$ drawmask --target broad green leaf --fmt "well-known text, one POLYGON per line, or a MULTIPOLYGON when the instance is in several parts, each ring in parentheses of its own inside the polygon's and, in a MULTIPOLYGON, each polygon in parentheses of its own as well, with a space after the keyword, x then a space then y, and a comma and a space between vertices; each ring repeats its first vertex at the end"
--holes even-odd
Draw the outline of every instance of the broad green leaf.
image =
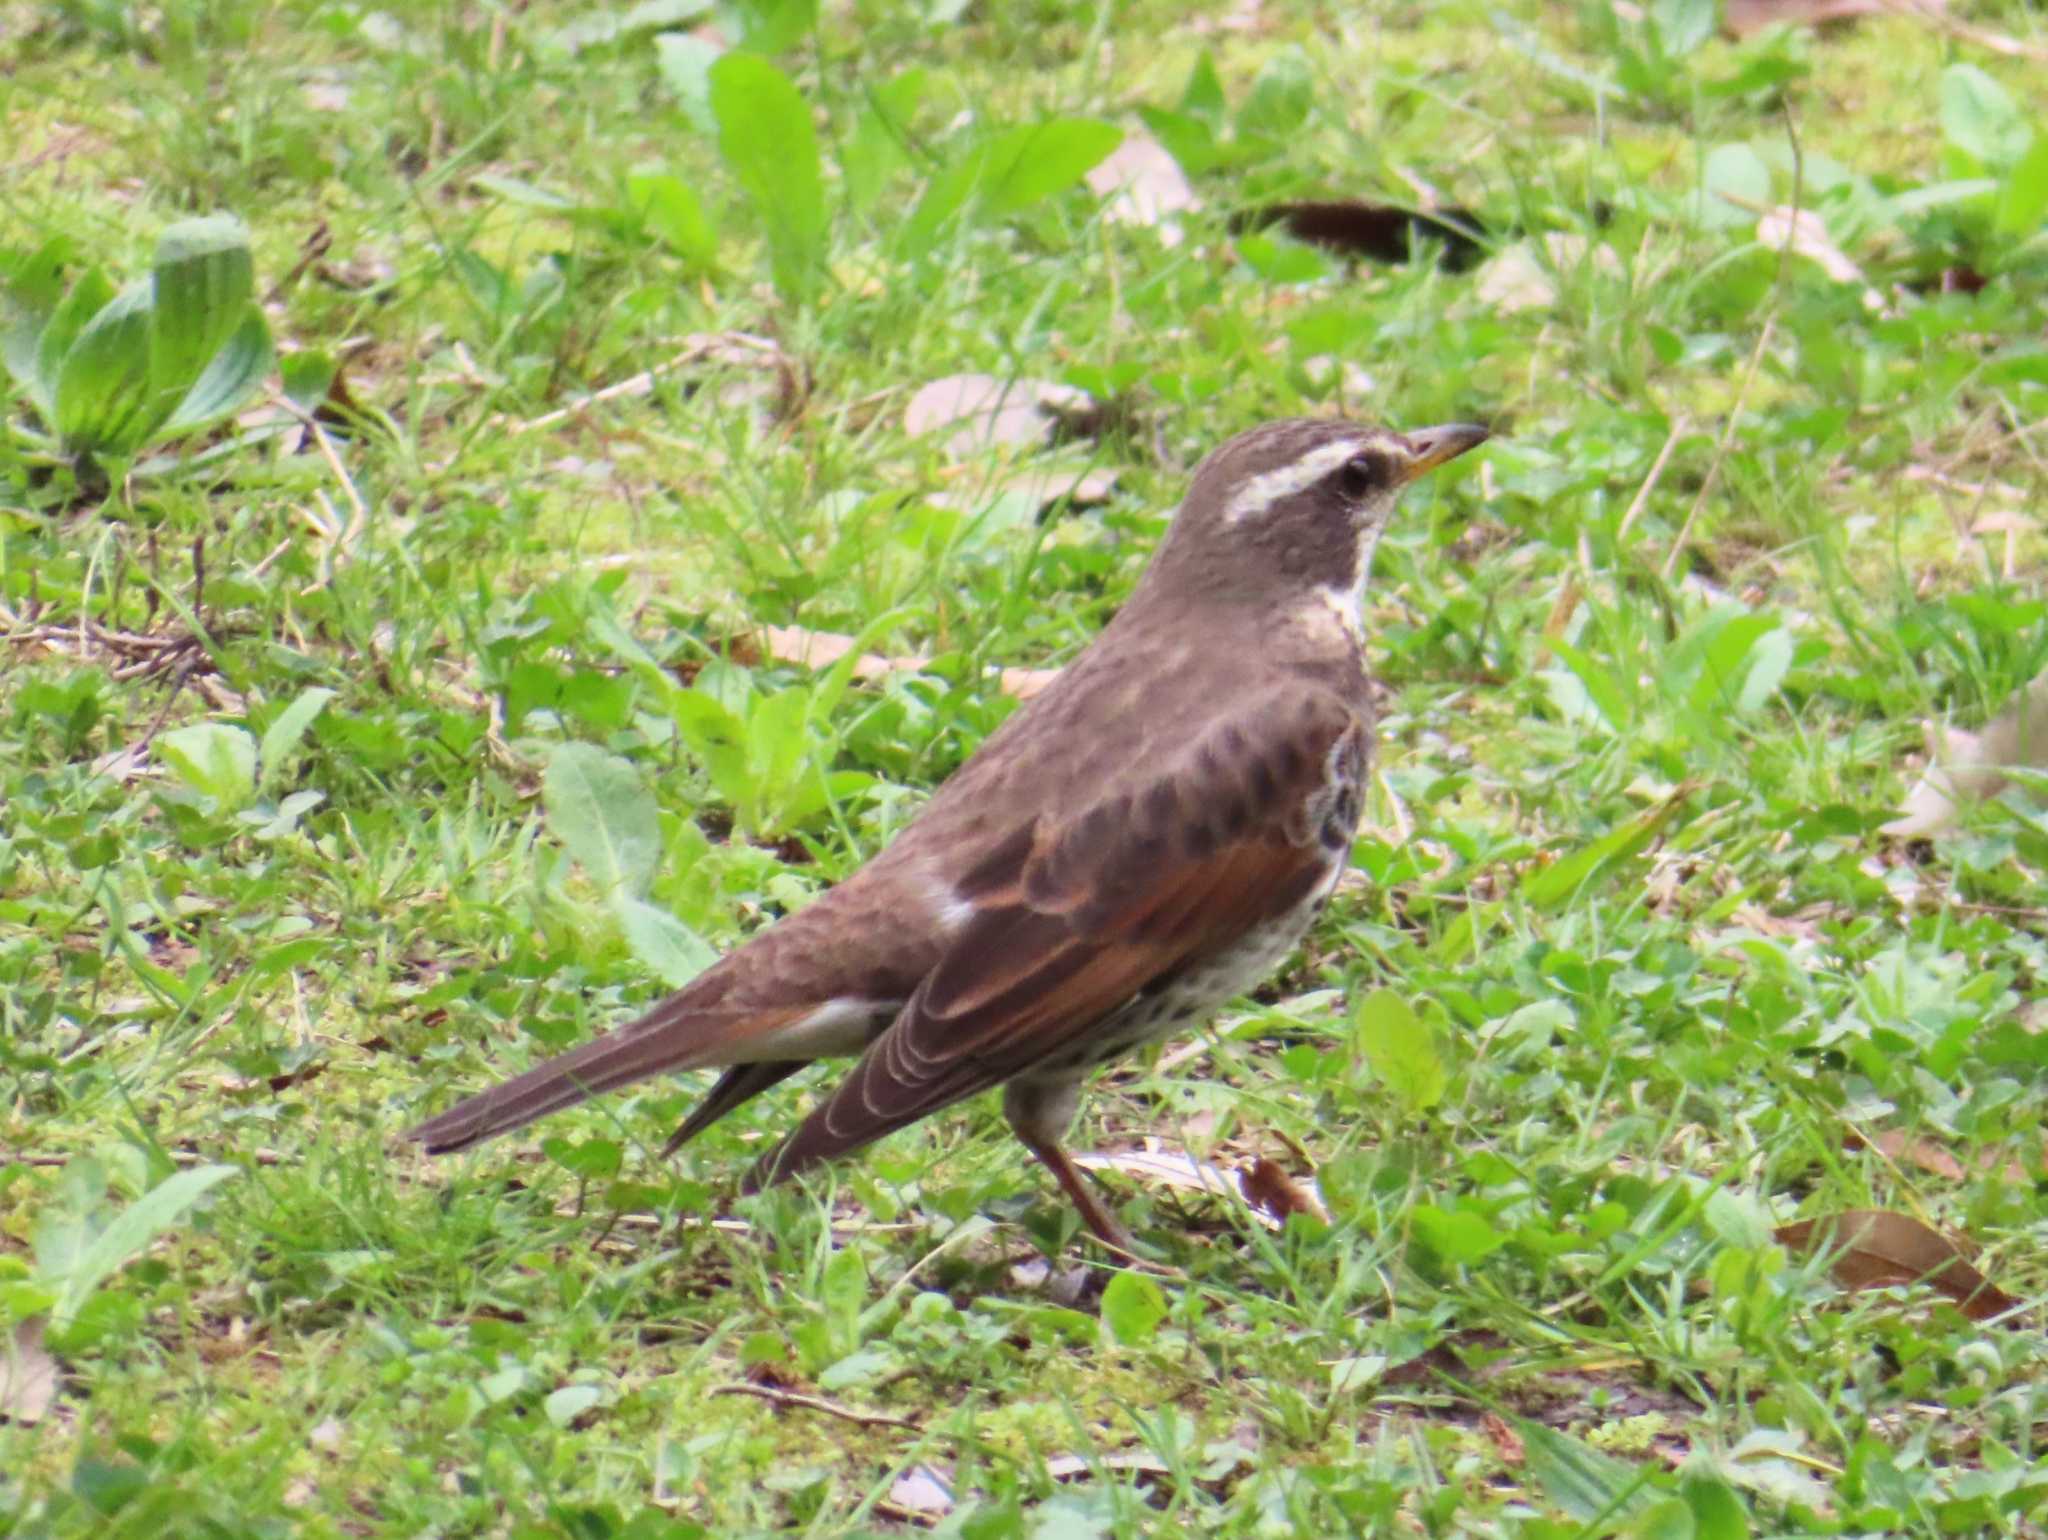
POLYGON ((2048 132, 2037 132, 2025 152, 2016 162, 2002 183, 1995 216, 1996 227, 2002 234, 2025 237, 2037 232, 2048 217, 2048 132))
POLYGON ((247 230, 229 214, 178 221, 160 236, 152 274, 154 293, 150 347, 151 382, 161 414, 169 417, 252 310, 255 296, 253 265, 247 230))
POLYGON ((260 774, 257 789, 265 790, 275 783, 277 775, 308 729, 336 692, 330 688, 314 687, 305 690, 280 712, 264 731, 260 746, 260 774))
POLYGON ((1124 1269, 1115 1274, 1104 1288, 1101 1304, 1101 1320, 1113 1342, 1124 1347, 1140 1346, 1150 1340, 1168 1313, 1167 1301, 1157 1282, 1148 1275, 1124 1269))
POLYGON ((1433 1033, 1402 996, 1383 988, 1364 998, 1354 1009, 1353 1018, 1358 1044, 1378 1079, 1412 1112, 1427 1110, 1441 1102, 1448 1083, 1448 1070, 1433 1033))
POLYGON ((815 29, 818 13, 818 0, 724 0, 721 9, 737 23, 741 47, 756 53, 770 55, 782 52, 798 44, 815 29))
POLYGON ((838 1360, 821 1371, 818 1376, 818 1386, 823 1391, 834 1394, 902 1375, 906 1367, 902 1355, 891 1347, 878 1346, 860 1349, 838 1360))
MULTIPOLYGON (((1710 617, 1701 633, 1699 672, 1690 689, 1690 704, 1700 711, 1739 710, 1751 691, 1749 680, 1758 666, 1757 650, 1772 633, 1783 630, 1775 616, 1767 614, 1737 613, 1716 626, 1710 617)), ((1768 655, 1762 660, 1766 673, 1761 685, 1761 698, 1767 698, 1784 675, 1781 666, 1771 678, 1772 663, 1768 655)), ((1789 668, 1791 637, 1785 636, 1782 663, 1789 668)), ((1693 638, 1681 638, 1680 651, 1693 638)))
POLYGON ((1252 135, 1284 141, 1300 130, 1313 108, 1315 96, 1314 81, 1307 61, 1297 48, 1275 54, 1262 66, 1236 119, 1239 135, 1252 135))
POLYGON ((1655 29, 1659 43, 1667 57, 1677 59, 1691 54, 1712 36, 1718 23, 1718 0, 1653 0, 1648 9, 1648 16, 1655 29))
POLYGON ((253 304, 246 306, 239 325, 207 365, 183 399, 150 436, 157 440, 192 432, 234 412, 256 392, 272 364, 273 354, 270 332, 259 308, 253 304))
POLYGON ((1075 184, 1121 142, 1122 131, 1113 125, 1086 119, 1062 119, 1004 130, 961 154, 932 178, 904 226, 901 238, 911 256, 924 254, 943 236, 957 215, 1003 217, 1075 184))
POLYGON ((1510 1419, 1523 1441, 1529 1475, 1546 1497, 1572 1519, 1583 1524, 1612 1515, 1632 1513, 1650 1507, 1650 1495, 1642 1490, 1651 1472, 1603 1452, 1573 1436, 1529 1419, 1517 1417, 1510 1419))
POLYGON ((702 764, 719 798, 736 807, 746 805, 753 792, 753 780, 748 759, 746 728, 736 714, 704 688, 705 680, 702 674, 692 688, 674 692, 668 699, 670 714, 685 745, 702 764))
POLYGON ((1649 846, 1691 797, 1692 786, 1682 786, 1657 805, 1638 814, 1613 831, 1549 865, 1529 873, 1518 887, 1519 896, 1534 908, 1548 908, 1567 901, 1584 887, 1592 885, 1614 867, 1633 858, 1649 846))
POLYGON ((57 417, 56 398, 63 360, 84 328, 117 294, 112 284, 98 269, 90 269, 82 273, 53 312, 36 343, 35 375, 42 398, 36 404, 47 425, 55 430, 57 417))
POLYGON ((1505 1243, 1508 1237, 1479 1214, 1465 1209, 1448 1211, 1432 1204, 1419 1204, 1412 1210, 1409 1217, 1416 1236, 1445 1261, 1459 1265, 1472 1265, 1482 1261, 1505 1243))
POLYGON ((637 897, 618 897, 613 902, 632 955, 670 989, 682 987, 717 960, 717 951, 692 929, 666 911, 637 897))
POLYGON ((657 803, 632 764, 589 744, 571 742, 555 746, 543 775, 542 793, 549 826, 606 899, 643 897, 662 857, 657 803))
POLYGON ((1091 119, 1059 119, 1009 130, 997 136, 989 145, 979 192, 982 210, 995 218, 1012 214, 1075 184, 1119 146, 1124 132, 1113 124, 1091 119))
POLYGON ((145 278, 129 284, 85 325, 64 356, 57 377, 54 428, 72 452, 126 455, 140 447, 157 421, 150 384, 151 281, 145 278))
POLYGON ((607 1180, 617 1175, 623 1165, 623 1150, 616 1141, 598 1138, 577 1142, 558 1135, 543 1137, 540 1148, 544 1156, 582 1180, 607 1180))
MULTIPOLYGON (((64 256, 71 246, 68 239, 60 236, 12 265, 4 285, 0 285, 0 360, 47 425, 53 420, 56 379, 54 360, 46 370, 40 346, 65 300, 62 278, 64 256)), ((61 359, 61 348, 53 356, 61 359)))
POLYGON ((1740 1500, 1729 1486, 1707 1474, 1681 1474, 1680 1491, 1693 1516, 1696 1540, 1750 1540, 1751 1530, 1740 1500))
POLYGON ((1621 687, 1609 671, 1587 654, 1560 639, 1550 639, 1545 644, 1566 668, 1583 693, 1584 706, 1591 710, 1582 712, 1576 696, 1563 695, 1554 687, 1551 691, 1553 702, 1568 719, 1595 721, 1612 732, 1621 731, 1632 719, 1633 714, 1621 687))
POLYGON ((525 180, 497 173, 484 172, 472 177, 472 185, 492 193, 514 205, 554 213, 567 212, 577 207, 573 200, 525 180))
POLYGON ((1755 226, 1759 211, 1770 206, 1772 182, 1769 169, 1756 151, 1746 144, 1731 143, 1714 146, 1702 161, 1700 181, 1692 207, 1693 221, 1706 228, 1728 229, 1755 226))
POLYGON ((450 258, 451 264, 476 303, 492 318, 501 318, 508 314, 516 303, 516 289, 505 272, 473 249, 465 246, 456 248, 450 258))
POLYGON ((717 234, 697 195, 680 177, 664 172, 640 172, 629 175, 626 181, 627 204, 645 228, 696 269, 708 269, 716 262, 717 234))
POLYGON ((282 356, 279 363, 283 392, 288 399, 309 414, 320 408, 333 388, 340 367, 333 354, 325 350, 308 348, 282 356))
POLYGON ((749 765, 762 800, 769 805, 760 809, 764 823, 771 822, 794 792, 806 767, 816 773, 811 754, 813 739, 809 726, 811 698, 808 689, 793 686, 758 700, 747 720, 749 765))
POLYGON ((711 70, 725 52, 717 45, 691 33, 661 33, 655 39, 659 72, 684 113, 698 130, 708 135, 718 132, 718 122, 712 107, 711 70))
POLYGON ((721 57, 710 69, 710 101, 719 129, 720 152, 740 183, 764 228, 776 287, 788 301, 804 301, 815 293, 824 264, 827 224, 818 145, 809 105, 794 85, 775 65, 758 55, 736 52, 721 57))
POLYGON ((582 1415, 599 1405, 605 1395, 600 1387, 592 1385, 569 1385, 552 1392, 542 1401, 543 1412, 553 1426, 559 1429, 567 1429, 582 1415))
POLYGON ((1205 48, 1191 70, 1177 109, 1180 114, 1203 121, 1213 128, 1221 124, 1228 105, 1212 51, 1205 48))
POLYGON ((1957 62, 1943 71, 1940 84, 1940 119, 1945 139, 1991 169, 2003 169, 2018 161, 2026 151, 2033 131, 2024 113, 2000 84, 1976 66, 1957 62))
POLYGON ((693 23, 714 8, 713 0, 641 0, 621 13, 610 13, 593 9, 586 10, 544 39, 545 46, 571 54, 609 44, 636 33, 663 27, 676 27, 693 23))
POLYGON ((151 750, 189 789, 211 799, 215 813, 227 814, 239 811, 252 799, 256 786, 257 742, 249 732, 238 726, 217 722, 203 722, 159 734, 151 743, 151 750))
POLYGON ((1786 627, 1776 626, 1759 638, 1749 653, 1747 672, 1735 708, 1743 714, 1751 714, 1759 710, 1775 695, 1790 669, 1795 649, 1795 637, 1786 627))
POLYGON ((850 206, 861 211, 872 207, 880 197, 891 174, 910 164, 911 120, 931 81, 928 71, 913 66, 880 85, 867 88, 867 103, 841 153, 841 175, 850 206))
POLYGON ((1696 1522, 1692 1510, 1683 1500, 1673 1497, 1654 1502, 1641 1510, 1622 1533, 1629 1540, 1697 1540, 1696 1522))
POLYGON ((1905 190, 1887 200, 1886 207, 1892 219, 1903 220, 1926 212, 1959 205, 1967 205, 1997 194, 2001 184, 1995 179, 1978 177, 1933 183, 1905 190))
POLYGON ((58 1300, 52 1318, 59 1327, 67 1323, 107 1277, 130 1260, 142 1254, 154 1240, 177 1222, 204 1194, 223 1181, 238 1174, 238 1168, 227 1165, 209 1165, 180 1170, 130 1204, 85 1245, 60 1281, 58 1300))
POLYGON ((1139 116, 1152 135, 1171 155, 1185 174, 1192 178, 1217 166, 1223 160, 1214 131, 1206 120, 1189 114, 1141 106, 1139 116))
POLYGON ((918 257, 931 250, 967 206, 985 171, 987 147, 983 146, 967 152, 938 171, 928 182, 900 232, 899 241, 908 255, 918 257))

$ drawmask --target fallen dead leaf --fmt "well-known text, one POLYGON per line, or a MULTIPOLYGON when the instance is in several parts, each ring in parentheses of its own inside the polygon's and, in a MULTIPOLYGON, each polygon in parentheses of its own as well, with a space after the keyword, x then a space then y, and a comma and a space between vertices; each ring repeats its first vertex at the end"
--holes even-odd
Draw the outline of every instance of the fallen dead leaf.
POLYGON ((1503 1463, 1513 1468, 1524 1464, 1525 1448, 1520 1434, 1498 1413, 1487 1411, 1481 1416, 1480 1427, 1494 1446, 1503 1463))
POLYGON ((54 1399, 57 1386, 57 1363, 43 1346, 43 1320, 35 1316, 16 1325, 5 1354, 0 1356, 0 1419, 27 1425, 37 1424, 46 1415, 54 1399))
MULTIPOLYGON (((987 490, 996 495, 1013 494, 1027 497, 1041 508, 1063 503, 1073 507, 1095 506, 1108 500, 1119 478, 1118 471, 1105 467, 1051 467, 1022 471, 999 482, 987 490)), ((944 506, 962 507, 963 500, 951 493, 939 493, 929 500, 944 506)))
POLYGON ((897 1477, 891 1486, 888 1496, 889 1503, 911 1514, 926 1518, 942 1517, 953 1510, 955 1502, 951 1479, 934 1467, 922 1464, 910 1468, 897 1477))
POLYGON ((1924 1172, 1956 1182, 1967 1180, 1969 1174, 1956 1157, 1936 1143, 1914 1136, 1902 1130, 1882 1130, 1867 1140, 1852 1128, 1844 1137, 1845 1149, 1872 1148, 1895 1162, 1914 1166, 1924 1172))
POLYGON ((1174 1189, 1241 1199, 1260 1223, 1268 1229, 1281 1229, 1287 1213, 1302 1212, 1327 1217, 1315 1184, 1299 1185, 1275 1163, 1262 1159, 1251 1163, 1238 1174, 1180 1151, 1150 1147, 1109 1154, 1084 1154, 1075 1157, 1075 1163, 1085 1169, 1114 1171, 1137 1180, 1174 1189), (1274 1188, 1254 1186, 1259 1181, 1270 1182, 1276 1177, 1293 1195, 1282 1198, 1274 1188), (1268 1207, 1263 1198, 1270 1198, 1278 1207, 1268 1207), (1261 1168, 1272 1168, 1262 1176, 1261 1168))
POLYGON ((1590 258, 1594 271, 1603 277, 1620 278, 1622 270, 1614 251, 1605 244, 1593 246, 1585 235, 1562 231, 1544 234, 1541 254, 1530 240, 1515 242, 1486 261, 1474 278, 1474 295, 1488 307, 1503 314, 1546 308, 1555 303, 1558 291, 1552 274, 1573 271, 1590 258))
POLYGON ((1823 220, 1812 210, 1780 206, 1761 211, 1754 233, 1759 244, 1775 251, 1787 250, 1814 263, 1834 282, 1861 290, 1861 302, 1866 310, 1876 314, 1885 310, 1884 298, 1869 284, 1861 268, 1835 245, 1823 220))
POLYGON ((1128 132, 1118 148, 1086 174, 1089 187, 1105 200, 1103 215, 1114 222, 1157 229, 1162 244, 1173 248, 1184 238, 1177 215, 1200 208, 1201 203, 1173 156, 1147 133, 1135 130, 1128 132))
POLYGON ((1297 1183, 1283 1167, 1268 1157, 1260 1156, 1240 1169, 1238 1175, 1239 1185, 1248 1203, 1255 1209, 1282 1223, 1292 1214, 1305 1214, 1327 1222, 1328 1216, 1315 1194, 1297 1183))
POLYGON ((1049 444, 1063 422, 1092 412, 1095 402, 1084 390, 1050 381, 1023 379, 1004 380, 988 374, 960 374, 941 378, 920 387, 904 410, 904 430, 911 438, 947 429, 943 447, 952 458, 968 458, 998 447, 1035 448, 1049 444))
POLYGON ((1725 0, 1721 25, 1729 35, 1739 39, 1777 24, 1813 26, 1849 20, 1886 11, 1889 7, 1884 0, 1725 0))
MULTIPOLYGON (((744 640, 731 649, 739 661, 756 661, 763 657, 818 670, 831 667, 856 648, 856 639, 841 634, 798 627, 762 626, 755 633, 759 646, 747 646, 744 640)), ((862 652, 852 669, 854 679, 869 683, 894 673, 915 672, 927 667, 931 659, 920 653, 889 655, 862 652)), ((1058 669, 1009 668, 1000 671, 1000 689, 1020 701, 1040 693, 1060 674, 1058 669)))
POLYGON ((1798 1253, 1827 1252, 1835 1280, 1845 1289, 1855 1291, 1924 1283, 1951 1299, 1970 1320, 1984 1322, 2014 1311, 2020 1302, 1992 1285, 1954 1242, 1918 1219, 1891 1211, 1853 1210, 1782 1226, 1774 1232, 1777 1242, 1798 1253))
POLYGON ((2009 784, 2008 767, 2048 768, 2048 672, 2042 673, 2014 697, 2008 708, 1976 735, 1947 729, 1929 743, 1930 765, 1922 780, 1909 791, 1899 817, 1881 826, 1879 832, 1897 838, 1924 837, 1955 824, 1963 802, 1996 796, 2009 784))
POLYGON ((1895 1162, 1912 1166, 1926 1173, 1957 1182, 1969 1180, 1973 1175, 1997 1174, 2004 1181, 2029 1185, 2034 1179, 2023 1162, 2015 1159, 2000 1160, 1997 1154, 1986 1150, 1972 1168, 1942 1146, 1900 1130, 1886 1130, 1867 1137, 1853 1128, 1845 1132, 1843 1145, 1846 1150, 1874 1149, 1895 1162))

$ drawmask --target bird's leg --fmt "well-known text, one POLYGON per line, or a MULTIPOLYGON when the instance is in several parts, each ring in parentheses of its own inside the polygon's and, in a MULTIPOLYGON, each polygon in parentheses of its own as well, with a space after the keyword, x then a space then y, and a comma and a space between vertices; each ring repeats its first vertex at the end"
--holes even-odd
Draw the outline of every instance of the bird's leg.
POLYGON ((1084 1175, 1057 1142, 1071 1121, 1078 1102, 1079 1080, 1041 1081, 1012 1080, 1005 1088, 1004 1113, 1018 1139, 1052 1174, 1095 1236, 1111 1251, 1140 1266, 1154 1266, 1137 1252, 1135 1239, 1088 1185, 1084 1175))

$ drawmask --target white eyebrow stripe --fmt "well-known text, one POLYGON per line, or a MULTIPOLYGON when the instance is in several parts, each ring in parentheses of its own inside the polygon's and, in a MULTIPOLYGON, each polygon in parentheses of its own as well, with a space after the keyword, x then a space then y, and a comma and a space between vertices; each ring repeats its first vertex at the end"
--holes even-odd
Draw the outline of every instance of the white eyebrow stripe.
POLYGON ((1275 504, 1304 490, 1326 476, 1366 446, 1366 440, 1353 438, 1329 442, 1288 463, 1254 477, 1241 488, 1224 509, 1224 522, 1234 524, 1262 513, 1275 504))

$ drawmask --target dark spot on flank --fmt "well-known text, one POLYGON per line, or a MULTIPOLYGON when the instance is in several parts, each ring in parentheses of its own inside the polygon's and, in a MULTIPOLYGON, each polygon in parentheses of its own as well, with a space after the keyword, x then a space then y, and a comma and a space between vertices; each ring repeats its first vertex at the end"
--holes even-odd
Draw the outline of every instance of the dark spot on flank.
POLYGON ((1171 781, 1161 780, 1148 787, 1143 795, 1138 823, 1141 828, 1149 832, 1162 831, 1171 827, 1178 813, 1178 798, 1176 789, 1171 781))
POLYGON ((1253 810, 1248 799, 1240 792, 1222 805, 1219 817, 1221 833, 1226 840, 1242 835, 1251 822, 1253 810))
POLYGON ((1278 794, 1278 780, 1271 766, 1264 757, 1252 761, 1249 774, 1251 794, 1261 807, 1270 806, 1278 794))

